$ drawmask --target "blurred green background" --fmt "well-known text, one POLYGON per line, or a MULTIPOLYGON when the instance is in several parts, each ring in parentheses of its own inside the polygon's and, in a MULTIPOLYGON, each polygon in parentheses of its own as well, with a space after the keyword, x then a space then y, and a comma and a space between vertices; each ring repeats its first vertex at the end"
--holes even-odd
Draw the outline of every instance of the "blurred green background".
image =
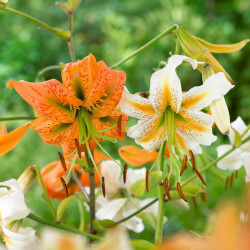
MULTIPOLYGON (((174 23, 183 25, 197 36, 214 43, 234 43, 249 37, 250 23, 250 2, 246 0, 219 0, 199 0, 195 1, 181 0, 145 0, 83 0, 74 17, 74 41, 77 59, 81 59, 90 53, 94 54, 98 60, 103 60, 110 66, 117 62, 153 38, 174 23)), ((29 105, 24 102, 14 90, 7 89, 5 85, 9 79, 19 80, 34 81, 39 70, 47 66, 70 61, 66 43, 48 31, 38 28, 38 24, 21 17, 0 10, 0 117, 25 116, 32 116, 33 112, 29 105)), ((234 197, 240 199, 244 184, 244 170, 241 170, 235 186, 228 191, 224 189, 225 183, 208 174, 207 178, 208 198, 207 203, 202 203, 198 198, 198 208, 194 208, 191 203, 191 210, 183 211, 174 209, 170 206, 166 209, 166 214, 169 219, 164 228, 164 233, 168 234, 185 228, 199 232, 203 232, 209 214, 216 204, 226 197, 234 197)), ((219 61, 235 81, 236 85, 226 97, 230 112, 232 121, 241 116, 248 125, 250 121, 250 90, 249 86, 250 80, 250 46, 248 45, 240 51, 232 54, 215 55, 219 61)), ((0 158, 0 181, 12 178, 17 178, 26 167, 32 164, 38 164, 41 168, 53 160, 58 160, 57 151, 61 150, 51 145, 44 145, 38 134, 30 129, 20 144, 13 150, 0 158)), ((154 68, 158 67, 160 61, 166 61, 170 52, 174 53, 175 45, 175 39, 171 36, 167 36, 134 58, 119 67, 127 73, 127 88, 132 92, 148 90, 150 77, 154 68)), ((52 25, 67 29, 67 16, 50 0, 37 1, 25 0, 10 0, 8 6, 27 13, 52 25)), ((41 193, 37 185, 28 195, 27 200, 30 208, 36 213, 46 217, 51 218, 49 211, 41 197, 41 193)), ((201 76, 199 72, 194 72, 189 68, 181 67, 179 71, 184 90, 201 83, 201 76)), ((220 135, 216 129, 215 132, 220 139, 208 149, 212 156, 216 157, 215 146, 223 142, 228 143, 227 137, 220 135)), ((117 157, 117 149, 125 142, 120 142, 114 145, 106 144, 112 154, 117 157)), ((45 79, 56 78, 60 80, 60 71, 55 70, 45 74, 45 79)), ((154 230, 148 226, 142 236, 152 240, 154 230)), ((6 122, 9 131, 24 123, 24 121, 18 122, 6 122)), ((68 223, 77 223, 78 217, 76 213, 69 213, 68 223)), ((132 140, 127 139, 125 144, 132 143, 132 140)), ((76 210, 76 204, 72 204, 72 209, 76 210)), ((133 237, 139 236, 133 233, 133 237)))

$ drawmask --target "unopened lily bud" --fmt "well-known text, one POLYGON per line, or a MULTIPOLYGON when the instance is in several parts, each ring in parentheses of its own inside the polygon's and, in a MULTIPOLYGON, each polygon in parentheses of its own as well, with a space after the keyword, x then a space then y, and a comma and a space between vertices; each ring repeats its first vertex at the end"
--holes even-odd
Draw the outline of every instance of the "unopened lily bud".
MULTIPOLYGON (((230 126, 230 117, 228 109, 224 96, 222 96, 222 97, 213 101, 209 106, 211 112, 216 125, 222 134, 226 134, 229 132, 230 126)), ((213 69, 210 65, 207 66, 203 68, 202 74, 203 82, 204 82, 211 76, 215 73, 213 69)))
POLYGON ((18 181, 22 189, 24 194, 28 192, 32 186, 34 181, 36 177, 36 175, 35 166, 31 166, 29 167, 19 176, 18 181))

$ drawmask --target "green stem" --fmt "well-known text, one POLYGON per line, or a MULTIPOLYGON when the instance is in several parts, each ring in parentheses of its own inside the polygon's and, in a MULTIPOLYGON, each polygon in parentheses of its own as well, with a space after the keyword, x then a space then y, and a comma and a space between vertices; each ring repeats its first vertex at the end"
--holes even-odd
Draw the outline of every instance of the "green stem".
POLYGON ((68 42, 67 43, 71 59, 72 62, 76 61, 74 46, 73 41, 73 14, 71 14, 73 13, 69 14, 69 24, 70 38, 68 42))
POLYGON ((39 182, 43 192, 44 198, 48 203, 49 206, 52 214, 54 218, 55 220, 56 218, 56 213, 53 207, 49 196, 47 192, 47 190, 44 183, 41 175, 40 170, 38 167, 39 166, 35 166, 34 168, 36 172, 37 176, 39 182))
POLYGON ((42 21, 38 19, 20 11, 16 10, 12 8, 7 7, 3 5, 0 5, 0 10, 1 10, 15 14, 19 15, 28 19, 40 25, 53 33, 59 37, 65 40, 68 40, 68 38, 64 35, 61 33, 56 29, 42 21))
POLYGON ((59 69, 60 69, 60 66, 58 65, 50 65, 52 66, 48 66, 39 71, 36 77, 35 81, 37 82, 39 81, 41 76, 47 72, 52 70, 59 69))
POLYGON ((112 66, 111 67, 112 69, 116 68, 121 65, 127 61, 140 53, 144 50, 152 45, 162 38, 169 34, 173 31, 177 29, 178 27, 178 25, 176 24, 174 24, 156 37, 132 53, 123 59, 112 66))
POLYGON ((37 118, 38 117, 10 117, 6 118, 0 118, 0 121, 5 121, 20 120, 33 120, 37 118))
POLYGON ((70 232, 87 237, 90 239, 95 240, 100 240, 101 238, 101 237, 84 232, 78 230, 64 225, 62 224, 54 223, 52 222, 37 216, 31 213, 31 214, 28 215, 28 218, 35 221, 45 225, 51 226, 57 228, 70 232))

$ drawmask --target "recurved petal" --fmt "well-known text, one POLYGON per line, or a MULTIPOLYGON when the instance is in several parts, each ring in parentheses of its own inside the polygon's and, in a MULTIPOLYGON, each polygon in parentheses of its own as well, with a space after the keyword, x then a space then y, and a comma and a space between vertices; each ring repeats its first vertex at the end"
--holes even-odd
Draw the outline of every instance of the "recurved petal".
MULTIPOLYGON (((225 170, 238 170, 242 165, 242 163, 239 157, 242 153, 242 151, 241 150, 237 148, 231 153, 225 157, 217 163, 218 168, 225 170)), ((233 148, 232 147, 231 145, 222 145, 216 148, 219 158, 221 156, 229 150, 233 148)))
POLYGON ((125 88, 122 95, 122 98, 119 104, 123 112, 132 117, 138 118, 139 119, 143 119, 152 118, 156 113, 150 101, 146 98, 144 98, 138 94, 130 94, 126 88, 125 88))
POLYGON ((212 134, 212 128, 213 120, 212 116, 207 114, 200 111, 191 110, 187 110, 182 108, 179 113, 175 118, 176 132, 187 141, 191 141, 198 144, 209 145, 216 140, 217 137, 212 134))
POLYGON ((82 101, 75 97, 73 93, 69 90, 60 82, 54 79, 48 81, 37 83, 36 81, 35 83, 23 81, 15 81, 11 80, 7 83, 7 87, 12 88, 14 87, 20 96, 33 107, 36 112, 42 116, 44 116, 54 121, 58 121, 66 123, 72 122, 75 118, 75 112, 74 107, 79 107, 82 103, 82 101))
POLYGON ((150 82, 150 94, 149 99, 157 113, 161 113, 164 112, 168 104, 170 105, 172 110, 178 113, 181 105, 182 97, 182 91, 180 79, 176 73, 176 68, 184 61, 189 62, 195 70, 197 66, 197 61, 188 57, 179 55, 175 55, 169 58, 168 63, 164 68, 152 74, 150 82))
POLYGON ((45 119, 47 118, 41 117, 36 118, 31 124, 31 127, 40 134, 45 144, 53 144, 57 146, 61 145, 70 139, 71 139, 71 136, 74 131, 78 131, 78 123, 76 120, 72 123, 63 123, 57 122, 50 120, 45 119))
POLYGON ((20 127, 9 133, 5 134, 6 130, 1 133, 4 135, 0 136, 0 156, 8 152, 16 146, 20 141, 23 137, 27 131, 30 125, 30 122, 29 122, 24 125, 20 127))
POLYGON ((220 72, 216 74, 214 74, 207 79, 204 84, 200 86, 194 87, 188 91, 188 92, 183 95, 182 103, 182 107, 186 109, 189 109, 200 110, 208 106, 213 101, 225 95, 230 89, 234 87, 226 78, 224 74, 225 73, 220 72))

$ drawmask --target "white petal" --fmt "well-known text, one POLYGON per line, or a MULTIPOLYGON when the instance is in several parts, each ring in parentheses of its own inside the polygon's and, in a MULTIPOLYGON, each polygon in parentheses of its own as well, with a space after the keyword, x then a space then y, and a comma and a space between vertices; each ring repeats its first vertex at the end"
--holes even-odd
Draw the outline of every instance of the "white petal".
POLYGON ((168 63, 164 68, 152 74, 150 82, 150 94, 149 99, 157 113, 161 113, 164 112, 168 104, 170 105, 173 111, 178 112, 180 108, 182 97, 182 92, 181 83, 176 73, 176 69, 183 61, 187 61, 192 65, 194 69, 197 67, 197 61, 185 56, 175 55, 169 58, 168 63))
POLYGON ((1 221, 2 221, 4 226, 6 226, 15 220, 19 220, 25 218, 30 212, 25 203, 24 196, 20 185, 17 180, 13 179, 0 183, 0 211, 1 221), (10 188, 9 190, 6 188, 1 186, 6 186, 10 188))
MULTIPOLYGON (((244 122, 241 117, 237 117, 237 119, 233 122, 231 124, 231 128, 229 132, 229 137, 231 144, 234 144, 234 130, 236 130, 240 135, 245 131, 247 127, 245 123, 244 122)), ((250 132, 249 130, 247 134, 246 134, 244 138, 247 138, 245 137, 250 136, 250 132)))
POLYGON ((242 163, 245 168, 246 172, 246 178, 245 176, 246 182, 250 182, 250 153, 244 152, 246 153, 242 153, 239 157, 242 163))
POLYGON ((179 209, 185 210, 189 210, 190 207, 188 202, 185 202, 185 201, 181 199, 176 199, 178 200, 171 200, 170 203, 174 206, 179 209))
MULTIPOLYGON (((157 216, 158 210, 158 201, 156 202, 155 203, 144 210, 145 212, 153 214, 156 216, 157 216)), ((143 200, 138 200, 138 202, 140 205, 140 207, 142 207, 148 204, 155 199, 151 198, 148 198, 143 200)))
POLYGON ((134 117, 140 119, 144 119, 153 117, 155 115, 155 111, 152 105, 148 99, 146 98, 141 97, 139 94, 131 94, 126 90, 128 89, 124 89, 121 101, 120 100, 119 106, 121 107, 121 111, 132 117, 134 117))
POLYGON ((123 187, 129 191, 132 186, 133 186, 133 184, 140 180, 141 180, 145 179, 146 173, 146 168, 143 168, 139 169, 128 169, 127 172, 127 179, 126 183, 121 186, 123 187))
POLYGON ((203 85, 195 87, 194 87, 184 94, 182 100, 182 107, 186 109, 191 109, 200 110, 208 106, 213 101, 225 95, 230 89, 234 87, 226 78, 224 74, 225 73, 220 72, 218 73, 213 75, 206 80, 203 85))
MULTIPOLYGON (((217 163, 217 167, 224 170, 238 170, 242 165, 241 160, 240 162, 239 155, 243 154, 241 153, 243 152, 239 149, 235 149, 234 151, 225 157, 217 163)), ((221 156, 233 147, 230 145, 222 145, 216 148, 218 155, 219 158, 221 156)))
POLYGON ((132 218, 128 220, 121 224, 127 227, 128 229, 132 230, 137 233, 139 233, 143 231, 144 229, 144 225, 142 219, 139 218, 135 216, 133 217, 132 218))

